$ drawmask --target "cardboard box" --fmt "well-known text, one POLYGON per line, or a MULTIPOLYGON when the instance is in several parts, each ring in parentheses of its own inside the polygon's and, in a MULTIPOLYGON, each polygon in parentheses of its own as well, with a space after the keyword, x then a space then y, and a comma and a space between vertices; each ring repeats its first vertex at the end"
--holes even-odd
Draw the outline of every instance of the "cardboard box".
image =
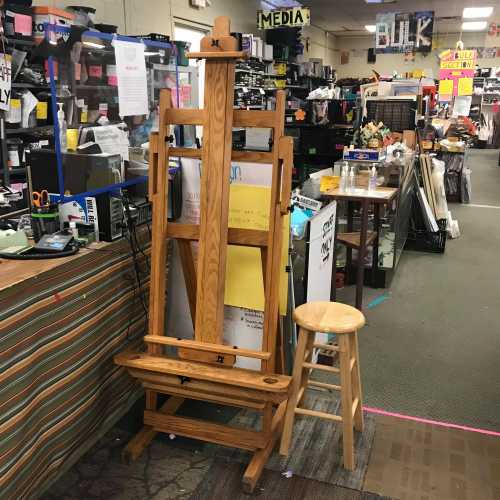
MULTIPOLYGON (((62 9, 46 6, 35 6, 33 9, 33 35, 35 43, 39 43, 45 38, 45 30, 44 25, 45 23, 68 27, 72 26, 75 16, 75 15, 62 9)), ((62 36, 54 33, 49 38, 54 41, 55 41, 62 36)))
POLYGON ((407 147, 412 149, 415 150, 416 146, 416 134, 414 130, 404 130, 403 133, 403 143, 405 143, 407 147))

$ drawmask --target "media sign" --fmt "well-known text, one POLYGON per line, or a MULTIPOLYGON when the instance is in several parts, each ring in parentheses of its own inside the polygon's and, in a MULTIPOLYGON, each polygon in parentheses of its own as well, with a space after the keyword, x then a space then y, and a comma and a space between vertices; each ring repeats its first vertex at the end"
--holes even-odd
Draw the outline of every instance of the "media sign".
POLYGON ((310 8, 299 8, 293 8, 283 9, 268 11, 257 11, 257 25, 259 29, 272 29, 282 27, 296 27, 310 25, 310 8))

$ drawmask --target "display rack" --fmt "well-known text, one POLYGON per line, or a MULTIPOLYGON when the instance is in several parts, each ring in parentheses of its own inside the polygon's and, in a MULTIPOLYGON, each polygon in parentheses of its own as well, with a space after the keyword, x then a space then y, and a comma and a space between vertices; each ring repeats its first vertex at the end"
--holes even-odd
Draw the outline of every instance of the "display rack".
MULTIPOLYGON (((78 81, 76 77, 77 72, 75 63, 66 64, 51 54, 48 58, 48 67, 51 95, 51 107, 53 116, 57 117, 57 101, 65 102, 63 107, 68 121, 68 128, 86 128, 90 124, 79 121, 79 100, 83 98, 93 99, 100 98, 109 106, 111 123, 115 124, 122 121, 118 115, 117 86, 109 82, 84 84, 78 81), (63 94, 65 87, 67 96, 63 94)), ((100 67, 114 65, 114 51, 112 45, 114 40, 136 43, 143 43, 151 54, 169 60, 170 55, 175 49, 173 45, 169 43, 88 30, 82 34, 82 57, 94 57, 100 67)), ((112 183, 98 188, 76 193, 72 192, 68 194, 65 184, 63 158, 60 141, 59 126, 56 118, 54 124, 54 141, 57 163, 58 184, 59 192, 52 197, 53 201, 60 203, 76 201, 85 207, 85 198, 105 193, 117 193, 120 189, 147 182, 147 176, 139 176, 133 179, 112 183)), ((47 39, 56 39, 60 37, 68 37, 71 31, 69 27, 49 24, 45 24, 45 31, 47 39)), ((145 121, 152 120, 152 113, 156 112, 158 105, 158 101, 155 97, 155 90, 150 88, 150 114, 145 121)), ((172 88, 178 89, 179 76, 177 64, 171 66, 173 77, 170 83, 172 88)), ((131 127, 131 133, 137 132, 133 118, 127 121, 127 126, 131 127)), ((147 65, 150 72, 157 71, 153 62, 147 65)), ((154 75, 150 76, 150 80, 155 82, 154 75)), ((179 105, 179 95, 177 91, 177 105, 179 105)), ((81 59, 79 65, 84 64, 81 59)), ((71 155, 67 156, 71 161, 71 155)))

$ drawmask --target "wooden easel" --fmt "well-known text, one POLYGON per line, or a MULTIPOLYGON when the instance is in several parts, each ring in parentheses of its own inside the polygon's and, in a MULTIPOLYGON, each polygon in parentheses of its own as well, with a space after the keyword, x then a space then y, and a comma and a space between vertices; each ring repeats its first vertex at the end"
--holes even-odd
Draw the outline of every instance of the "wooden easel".
POLYGON ((285 95, 278 91, 275 111, 233 111, 235 61, 246 56, 237 49, 237 40, 230 35, 230 23, 228 17, 218 17, 212 34, 201 41, 201 52, 188 54, 190 58, 206 58, 205 109, 175 109, 170 107, 171 97, 169 90, 163 90, 160 97, 160 115, 159 132, 150 136, 150 153, 149 195, 153 205, 149 331, 145 337, 147 353, 123 353, 115 357, 116 364, 127 367, 132 376, 139 378, 146 390, 145 426, 128 444, 125 454, 128 459, 136 459, 158 432, 167 432, 233 447, 245 449, 254 453, 243 479, 246 489, 253 490, 267 460, 281 434, 291 378, 277 373, 280 260, 282 245, 283 221, 289 207, 293 154, 293 139, 284 136, 285 95), (227 244, 260 248, 262 258, 265 296, 264 326, 261 352, 223 344, 223 319, 227 244), (231 159, 273 165, 268 231, 228 228, 230 173, 231 159), (201 219, 199 225, 167 223, 168 173, 168 157, 202 158, 200 201, 201 219), (164 335, 166 278, 165 271, 167 238, 176 238, 180 254, 194 329, 194 340, 175 339, 164 335), (174 415, 185 398, 257 410, 263 413, 262 430, 244 429, 174 415), (232 127, 260 127, 273 129, 273 143, 271 152, 232 151, 232 127), (170 128, 171 124, 184 125, 200 125, 204 127, 202 150, 169 147, 170 128), (261 361, 260 371, 232 367, 237 356, 255 358, 261 361), (164 345, 177 348, 178 358, 169 358, 162 355, 164 345), (157 393, 167 394, 171 396, 163 407, 157 408, 157 393), (197 267, 193 258, 191 241, 199 241, 197 267))

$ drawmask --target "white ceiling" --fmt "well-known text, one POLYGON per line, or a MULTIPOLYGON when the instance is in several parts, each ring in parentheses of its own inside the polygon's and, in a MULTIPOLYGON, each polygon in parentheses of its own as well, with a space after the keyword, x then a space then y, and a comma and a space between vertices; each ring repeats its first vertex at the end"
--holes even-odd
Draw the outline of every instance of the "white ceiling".
POLYGON ((494 19, 500 17, 500 5, 497 0, 398 0, 394 3, 382 4, 368 4, 363 0, 302 0, 302 4, 311 8, 311 24, 338 35, 352 36, 368 34, 364 26, 370 24, 375 24, 376 13, 389 12, 410 12, 430 10, 435 12, 434 33, 456 33, 460 32, 462 12, 464 7, 479 6, 496 6, 495 10, 490 19, 494 19))

